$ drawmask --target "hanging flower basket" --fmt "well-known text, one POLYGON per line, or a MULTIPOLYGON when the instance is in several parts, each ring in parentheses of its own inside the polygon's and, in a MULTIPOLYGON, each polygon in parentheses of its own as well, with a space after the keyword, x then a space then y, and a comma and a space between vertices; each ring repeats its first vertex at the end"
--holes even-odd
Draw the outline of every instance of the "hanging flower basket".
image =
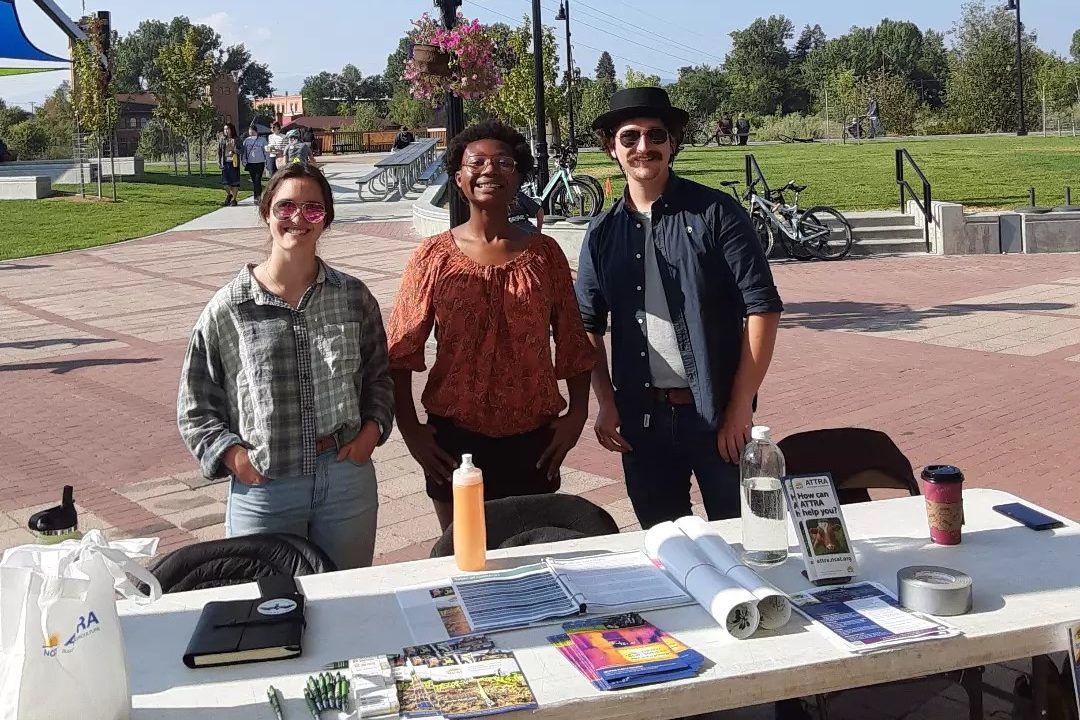
POLYGON ((490 96, 499 90, 503 81, 502 73, 493 59, 496 45, 487 28, 475 20, 468 22, 461 18, 453 30, 446 30, 426 12, 420 19, 413 21, 414 28, 408 35, 413 44, 411 56, 405 61, 404 78, 410 83, 410 93, 418 99, 438 102, 448 91, 463 98, 480 98, 490 96))
POLYGON ((413 46, 413 55, 412 59, 418 72, 425 75, 432 75, 440 77, 449 77, 451 73, 450 65, 451 55, 437 45, 428 43, 418 43, 413 46))

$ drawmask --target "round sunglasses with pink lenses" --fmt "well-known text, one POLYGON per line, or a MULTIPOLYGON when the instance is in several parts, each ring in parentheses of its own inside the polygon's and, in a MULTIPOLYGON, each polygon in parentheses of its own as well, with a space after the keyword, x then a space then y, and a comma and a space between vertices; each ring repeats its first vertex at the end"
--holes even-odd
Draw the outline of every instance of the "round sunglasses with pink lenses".
POLYGON ((318 223, 323 221, 326 216, 326 211, 324 206, 319 203, 306 203, 299 205, 292 201, 280 201, 273 206, 272 211, 275 217, 280 220, 291 220, 296 217, 298 210, 305 220, 311 223, 318 223))

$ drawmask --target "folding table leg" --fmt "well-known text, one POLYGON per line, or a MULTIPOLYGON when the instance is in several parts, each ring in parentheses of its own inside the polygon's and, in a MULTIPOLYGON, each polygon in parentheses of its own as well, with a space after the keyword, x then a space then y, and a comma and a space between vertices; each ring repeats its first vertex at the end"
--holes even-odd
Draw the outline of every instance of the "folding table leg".
POLYGON ((981 666, 971 668, 967 668, 961 671, 959 682, 967 694, 969 705, 969 720, 983 720, 984 716, 983 699, 983 673, 985 669, 981 666))
POLYGON ((1040 655, 1032 658, 1032 697, 1034 717, 1039 719, 1048 717, 1049 711, 1048 693, 1049 687, 1049 681, 1051 673, 1056 672, 1052 660, 1046 655, 1040 655))

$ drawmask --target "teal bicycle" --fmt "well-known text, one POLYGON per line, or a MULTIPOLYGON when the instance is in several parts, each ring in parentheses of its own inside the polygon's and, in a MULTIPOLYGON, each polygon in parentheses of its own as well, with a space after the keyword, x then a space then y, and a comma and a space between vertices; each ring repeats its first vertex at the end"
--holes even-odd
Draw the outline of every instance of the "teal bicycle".
POLYGON ((552 215, 568 218, 573 217, 592 217, 600 214, 604 206, 604 192, 598 181, 591 177, 583 175, 575 178, 572 171, 576 165, 576 149, 552 145, 552 150, 556 157, 556 168, 543 192, 538 192, 534 180, 527 180, 522 187, 522 192, 540 204, 551 208, 552 215))

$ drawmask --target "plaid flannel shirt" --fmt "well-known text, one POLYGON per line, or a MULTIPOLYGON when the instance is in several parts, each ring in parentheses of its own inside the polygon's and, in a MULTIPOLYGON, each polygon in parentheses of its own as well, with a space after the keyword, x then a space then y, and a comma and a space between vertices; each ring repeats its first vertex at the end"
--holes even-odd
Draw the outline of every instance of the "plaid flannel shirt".
POLYGON ((229 474, 222 462, 225 451, 237 443, 247 448, 253 467, 266 477, 293 477, 316 472, 316 439, 334 434, 340 446, 354 438, 365 421, 374 420, 381 429, 380 445, 389 437, 393 419, 393 385, 388 371, 387 344, 379 305, 364 283, 321 262, 318 277, 294 309, 256 283, 249 266, 212 298, 194 327, 183 368, 177 403, 178 425, 183 439, 199 462, 204 476, 213 480, 229 474))

